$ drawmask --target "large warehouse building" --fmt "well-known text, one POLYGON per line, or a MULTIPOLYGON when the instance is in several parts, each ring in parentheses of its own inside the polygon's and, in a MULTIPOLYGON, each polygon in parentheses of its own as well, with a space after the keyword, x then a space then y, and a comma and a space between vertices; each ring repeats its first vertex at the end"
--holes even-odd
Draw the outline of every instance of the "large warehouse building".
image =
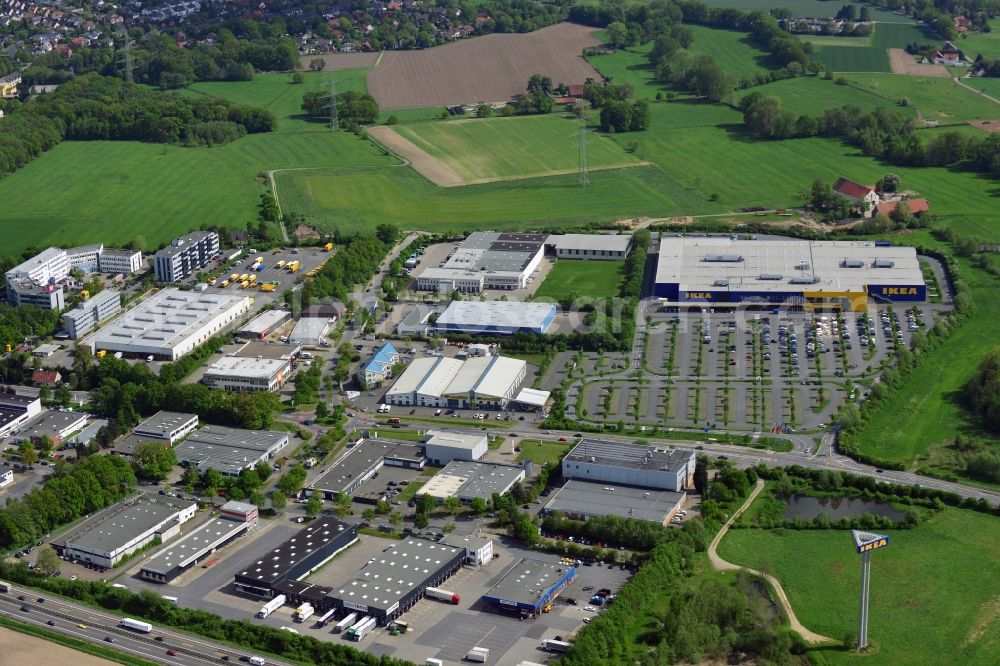
POLYGON ((255 431, 207 425, 199 430, 193 432, 180 444, 174 448, 179 463, 185 466, 196 466, 202 473, 208 469, 214 469, 225 476, 238 476, 242 470, 252 467, 259 462, 272 460, 289 442, 288 432, 268 431, 255 431))
POLYGON ((520 558, 482 598, 486 605, 500 612, 524 616, 540 614, 544 606, 552 601, 576 577, 576 568, 562 563, 530 558, 520 558))
POLYGON ((675 491, 679 491, 692 486, 696 460, 695 451, 661 446, 641 446, 618 442, 597 440, 584 438, 563 458, 562 471, 564 478, 675 491))
POLYGON ((485 289, 512 290, 526 287, 529 278, 538 266, 544 255, 546 235, 542 234, 475 232, 458 245, 441 267, 427 268, 416 276, 416 289, 447 293, 458 291, 465 293, 479 293, 485 289))
POLYGON ((213 336, 223 331, 250 310, 251 301, 250 297, 225 294, 189 291, 168 288, 160 291, 85 340, 93 352, 103 350, 141 357, 151 356, 158 360, 174 361, 190 352, 213 336))
POLYGON ((334 500, 341 494, 352 495, 384 466, 418 470, 422 470, 427 461, 422 447, 412 442, 404 442, 381 438, 368 438, 355 445, 350 452, 313 481, 303 492, 308 498, 315 494, 326 500, 334 500))
POLYGON ((575 479, 571 479, 558 489, 544 507, 546 514, 561 513, 570 518, 580 520, 609 515, 655 522, 665 526, 682 507, 687 494, 682 491, 654 490, 575 479))
POLYGON ((277 595, 276 586, 287 580, 300 580, 314 571, 343 550, 357 541, 357 526, 326 516, 321 516, 266 555, 250 563, 233 576, 235 587, 245 593, 270 599, 277 595))
POLYGON ((525 480, 525 470, 523 466, 498 463, 489 463, 460 460, 452 460, 416 492, 418 496, 428 495, 442 501, 454 496, 467 503, 478 497, 487 501, 495 494, 503 495, 511 490, 516 483, 525 480))
POLYGON ((145 561, 139 573, 140 577, 153 582, 168 583, 179 575, 257 525, 258 521, 258 511, 255 505, 231 501, 223 505, 220 516, 209 520, 189 533, 184 537, 145 561))
POLYGON ((859 241, 743 240, 725 237, 665 237, 661 239, 656 274, 654 296, 680 303, 784 305, 808 308, 823 305, 858 311, 866 309, 869 298, 879 301, 923 301, 926 297, 926 288, 915 248, 859 241))
POLYGON ((434 430, 430 430, 426 432, 425 447, 425 455, 432 464, 442 466, 454 460, 461 460, 476 461, 486 454, 488 447, 488 436, 480 431, 455 432, 434 430))
POLYGON ((404 406, 415 405, 432 407, 502 409, 515 397, 526 376, 527 364, 523 360, 499 356, 473 357, 463 361, 453 358, 437 356, 415 359, 386 393, 384 399, 389 404, 404 406))
POLYGON ((452 333, 462 333, 478 335, 511 335, 521 332, 542 335, 548 331, 555 317, 557 307, 551 303, 542 303, 507 301, 454 301, 439 315, 434 327, 436 331, 443 334, 452 333))

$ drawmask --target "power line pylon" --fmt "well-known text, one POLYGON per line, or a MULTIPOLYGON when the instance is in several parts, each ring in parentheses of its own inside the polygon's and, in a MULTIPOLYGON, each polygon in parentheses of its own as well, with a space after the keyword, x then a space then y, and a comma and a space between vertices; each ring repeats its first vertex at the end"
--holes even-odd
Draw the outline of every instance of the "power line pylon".
POLYGON ((588 142, 587 135, 588 134, 587 123, 585 114, 581 114, 580 119, 578 169, 578 176, 577 183, 579 187, 584 188, 589 187, 590 183, 587 147, 588 142))
POLYGON ((134 83, 134 73, 135 63, 131 51, 132 47, 132 43, 130 42, 124 46, 121 54, 124 77, 125 81, 129 83, 134 83))
POLYGON ((329 124, 332 131, 337 131, 339 128, 339 122, 337 108, 337 103, 336 80, 330 80, 330 93, 326 107, 329 113, 329 124))

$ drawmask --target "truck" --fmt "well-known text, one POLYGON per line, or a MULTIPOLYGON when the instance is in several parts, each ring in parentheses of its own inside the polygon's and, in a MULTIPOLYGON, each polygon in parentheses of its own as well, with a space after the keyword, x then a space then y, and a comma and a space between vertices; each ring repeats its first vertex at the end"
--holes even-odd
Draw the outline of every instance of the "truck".
POLYGON ((294 619, 299 622, 303 622, 313 615, 315 611, 314 607, 309 603, 303 603, 294 611, 294 619))
POLYGON ((285 268, 286 264, 286 260, 279 260, 276 264, 276 268, 281 269, 285 268))
POLYGON ((465 658, 466 660, 479 663, 486 663, 490 652, 488 648, 474 647, 467 654, 465 658))
POLYGON ((294 273, 298 271, 300 266, 298 261, 290 263, 289 266, 289 272, 294 273))
POLYGON ((425 590, 425 595, 431 598, 448 602, 454 605, 459 605, 460 601, 460 596, 453 592, 444 589, 433 587, 427 587, 425 590))
POLYGON ((229 279, 230 283, 235 281, 239 278, 239 274, 235 273, 230 275, 229 279))
POLYGON ((375 617, 371 616, 366 616, 345 632, 345 637, 350 640, 360 641, 375 628, 377 621, 375 617))
POLYGON ((131 618, 124 618, 119 622, 119 626, 143 633, 150 633, 152 630, 152 625, 146 622, 139 621, 131 618))
POLYGON ((247 280, 249 277, 250 276, 246 273, 242 274, 237 278, 241 281, 241 282, 247 280))
POLYGON ((331 251, 333 248, 333 242, 329 242, 324 245, 324 251, 331 251))
POLYGON ((246 660, 253 666, 266 666, 266 663, 264 659, 258 656, 251 656, 246 660))
POLYGON ((230 281, 229 280, 225 280, 221 283, 221 287, 224 288, 228 287, 230 285, 230 281))
POLYGON ((0 592, 5 593, 7 593, 11 591, 11 586, 10 584, 6 582, 0 581, 0 592))
POLYGON ((328 625, 333 619, 336 613, 337 608, 334 608, 329 610, 320 617, 317 621, 317 627, 324 627, 328 625))
POLYGON ((274 292, 276 289, 276 285, 273 283, 262 283, 259 288, 261 292, 274 292))
POLYGON ((250 284, 249 280, 245 280, 240 283, 240 287, 245 290, 250 284))
POLYGON ((285 595, 279 594, 268 602, 257 612, 256 617, 261 618, 266 618, 274 611, 281 607, 285 603, 286 599, 285 595))
POLYGON ((387 420, 387 424, 392 425, 399 425, 401 420, 397 417, 392 417, 387 420))
POLYGON ((542 649, 550 652, 565 653, 570 649, 571 643, 565 641, 553 639, 544 639, 541 644, 542 649))
POLYGON ((334 628, 334 633, 340 633, 353 626, 357 620, 357 613, 352 612, 336 624, 334 628))
POLYGON ((176 596, 161 595, 161 598, 171 603, 172 605, 177 606, 179 605, 179 600, 176 596))

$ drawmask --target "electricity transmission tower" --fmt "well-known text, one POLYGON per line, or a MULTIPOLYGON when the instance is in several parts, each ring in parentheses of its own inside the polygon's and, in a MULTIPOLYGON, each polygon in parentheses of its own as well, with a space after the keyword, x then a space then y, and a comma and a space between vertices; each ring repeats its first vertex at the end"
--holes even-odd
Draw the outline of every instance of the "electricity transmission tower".
POLYGON ((337 131, 339 128, 339 122, 337 108, 337 102, 336 81, 331 79, 330 84, 330 93, 326 107, 329 113, 329 123, 332 131, 337 131))
POLYGON ((587 136, 588 132, 585 114, 581 114, 580 119, 579 139, 578 176, 577 183, 580 188, 587 188, 590 184, 588 159, 587 148, 588 141, 587 136))
POLYGON ((129 42, 123 48, 121 55, 121 61, 123 68, 124 77, 126 82, 130 83, 134 83, 134 75, 135 63, 131 51, 133 43, 129 42))

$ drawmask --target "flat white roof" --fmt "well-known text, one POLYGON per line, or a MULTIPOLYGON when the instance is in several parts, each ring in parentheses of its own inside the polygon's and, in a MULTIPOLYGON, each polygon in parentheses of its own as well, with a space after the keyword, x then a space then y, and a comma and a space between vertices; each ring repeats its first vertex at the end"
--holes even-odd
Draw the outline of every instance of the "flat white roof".
POLYGON ((559 250, 571 250, 575 249, 588 251, 603 250, 626 252, 631 244, 632 236, 627 234, 566 234, 549 236, 549 243, 554 245, 559 250))
POLYGON ((261 334, 271 329, 275 326, 283 322, 290 317, 290 313, 286 310, 270 310, 263 313, 256 317, 241 328, 240 332, 254 333, 261 334))
POLYGON ((437 357, 437 362, 424 377, 415 390, 419 394, 437 397, 443 395, 455 377, 463 366, 463 362, 457 359, 446 357, 437 357))
POLYGON ((518 394, 515 399, 516 401, 525 404, 543 407, 551 395, 549 391, 545 391, 529 388, 523 388, 518 394))
POLYGON ((191 336, 218 316, 231 309, 249 307, 249 297, 219 293, 182 291, 172 287, 160 291, 103 328, 91 337, 90 341, 98 348, 103 344, 119 346, 126 345, 135 345, 147 348, 171 349, 185 339, 191 336))
POLYGON ((545 321, 551 317, 555 310, 555 305, 550 303, 532 303, 512 301, 453 301, 438 318, 437 327, 448 325, 459 327, 473 326, 477 328, 488 327, 540 328, 545 325, 545 321))
POLYGON ((447 386, 447 394, 451 395, 456 394, 461 394, 466 395, 471 392, 493 360, 493 356, 476 356, 467 358, 463 363, 461 368, 451 383, 447 386))
POLYGON ((657 284, 678 284, 680 291, 717 291, 721 290, 765 292, 801 291, 864 292, 867 285, 911 286, 923 284, 923 276, 913 246, 880 246, 864 241, 750 240, 739 240, 726 237, 663 237, 660 243, 656 280, 657 284))
POLYGON ((454 448, 473 450, 477 447, 483 445, 486 441, 486 435, 477 433, 463 433, 443 431, 432 431, 427 432, 428 438, 425 443, 426 444, 454 448))
POLYGON ((159 433, 162 439, 166 439, 171 432, 178 429, 192 424, 197 425, 199 417, 195 414, 184 413, 165 411, 160 411, 152 416, 144 420, 135 427, 135 432, 148 435, 152 433, 159 433))
POLYGON ((517 381, 521 373, 526 371, 526 362, 520 359, 500 356, 487 357, 492 360, 473 389, 475 395, 504 398, 509 394, 511 386, 517 381))
POLYGON ((54 247, 50 247, 19 265, 7 271, 6 276, 22 276, 26 275, 31 271, 55 259, 61 255, 66 255, 66 251, 62 249, 54 247))
POLYGON ((225 356, 210 364, 204 376, 221 376, 227 378, 268 379, 285 369, 289 366, 289 361, 281 359, 255 358, 225 356))
POLYGON ((466 476, 460 476, 439 472, 420 488, 419 494, 426 494, 438 499, 444 499, 456 495, 461 488, 470 478, 466 476))

